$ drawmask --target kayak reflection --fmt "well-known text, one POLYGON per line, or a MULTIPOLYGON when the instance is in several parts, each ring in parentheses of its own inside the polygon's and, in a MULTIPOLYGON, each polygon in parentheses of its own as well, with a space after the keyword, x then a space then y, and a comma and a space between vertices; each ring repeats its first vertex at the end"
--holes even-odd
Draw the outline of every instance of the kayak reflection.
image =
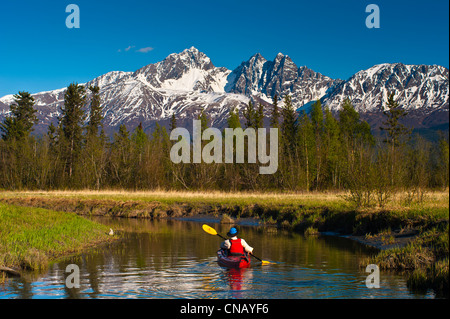
POLYGON ((242 298, 241 292, 247 290, 253 276, 253 272, 251 268, 231 268, 225 269, 224 267, 225 271, 226 278, 230 287, 232 296, 234 298, 242 298))

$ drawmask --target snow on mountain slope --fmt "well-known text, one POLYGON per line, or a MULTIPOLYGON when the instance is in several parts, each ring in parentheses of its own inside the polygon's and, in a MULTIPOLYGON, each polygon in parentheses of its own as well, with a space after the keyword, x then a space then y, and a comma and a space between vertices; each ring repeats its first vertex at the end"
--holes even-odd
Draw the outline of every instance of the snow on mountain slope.
POLYGON ((439 108, 448 108, 449 102, 449 70, 441 66, 431 65, 405 65, 401 63, 395 63, 393 64, 384 64, 376 65, 369 69, 358 72, 349 79, 343 82, 332 91, 322 98, 322 102, 330 107, 331 110, 338 110, 344 99, 348 97, 359 112, 373 112, 381 110, 384 106, 389 92, 394 92, 396 100, 399 102, 400 106, 408 110, 426 109, 433 110, 439 108))
POLYGON ((98 86, 102 88, 103 88, 109 85, 113 85, 118 82, 122 80, 128 79, 133 73, 131 72, 115 71, 111 71, 90 81, 86 83, 87 87, 92 86, 98 86))
POLYGON ((278 53, 273 61, 268 61, 258 53, 253 56, 233 71, 229 79, 230 81, 227 86, 227 91, 244 94, 250 96, 259 96, 266 100, 270 100, 276 94, 279 96, 291 95, 293 103, 300 106, 310 101, 319 99, 329 90, 342 81, 340 80, 334 80, 319 73, 312 71, 305 66, 299 67, 293 62, 289 56, 278 53))
POLYGON ((231 71, 225 68, 216 68, 212 63, 209 57, 195 48, 191 47, 178 54, 171 54, 162 61, 157 63, 148 65, 136 71, 132 76, 142 76, 152 87, 178 91, 220 92, 224 92, 224 88, 226 84, 226 78, 231 71))
MULTIPOLYGON (((189 126, 202 110, 207 114, 213 126, 224 127, 230 108, 241 110, 251 100, 262 102, 266 107, 266 116, 270 110, 269 105, 275 93, 281 98, 287 94, 291 95, 294 105, 298 107, 307 106, 317 99, 321 99, 323 104, 337 112, 345 97, 349 97, 359 112, 368 114, 380 111, 381 101, 386 98, 388 91, 394 90, 401 105, 407 109, 434 111, 432 110, 448 109, 449 91, 449 78, 448 69, 440 66, 392 64, 381 64, 357 73, 345 81, 329 78, 304 66, 298 67, 289 56, 279 53, 272 62, 267 60, 258 53, 232 71, 222 67, 215 67, 208 56, 192 47, 180 53, 172 53, 162 61, 142 67, 134 72, 112 71, 87 82, 85 86, 99 85, 104 115, 104 125, 107 132, 114 132, 120 124, 125 124, 131 131, 141 122, 147 131, 158 122, 163 125, 169 123, 171 117, 174 113, 182 125, 189 126)), ((56 123, 60 108, 63 107, 65 88, 34 94, 39 122, 35 129, 36 133, 45 133, 47 127, 51 122, 56 123)), ((0 98, 0 121, 9 114, 9 106, 13 101, 13 94, 0 98)))

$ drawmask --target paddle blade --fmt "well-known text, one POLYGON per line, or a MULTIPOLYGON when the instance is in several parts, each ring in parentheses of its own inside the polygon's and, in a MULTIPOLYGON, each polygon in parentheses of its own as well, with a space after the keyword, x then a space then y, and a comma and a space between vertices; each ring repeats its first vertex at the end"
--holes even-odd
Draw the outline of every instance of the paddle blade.
POLYGON ((217 231, 213 228, 205 224, 203 224, 203 227, 202 225, 203 230, 209 234, 213 235, 217 235, 217 231))
POLYGON ((272 264, 274 263, 264 260, 263 260, 260 258, 252 254, 251 256, 258 260, 262 263, 262 265, 272 264))

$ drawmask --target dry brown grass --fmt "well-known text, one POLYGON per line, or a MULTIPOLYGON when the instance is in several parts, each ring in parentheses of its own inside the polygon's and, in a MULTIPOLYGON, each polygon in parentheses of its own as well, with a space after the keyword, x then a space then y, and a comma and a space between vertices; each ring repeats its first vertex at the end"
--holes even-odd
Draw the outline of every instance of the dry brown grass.
POLYGON ((216 204, 269 204, 302 205, 316 205, 323 206, 324 203, 341 205, 346 203, 343 197, 343 193, 265 193, 255 192, 232 192, 210 191, 206 192, 202 191, 166 191, 162 190, 146 191, 105 190, 97 191, 93 190, 65 191, 8 191, 0 193, 0 198, 22 197, 48 197, 53 198, 57 197, 85 199, 133 200, 144 201, 158 201, 170 203, 177 202, 196 202, 216 204))
MULTIPOLYGON (((345 200, 346 192, 339 192, 279 193, 271 192, 267 193, 257 192, 234 192, 212 191, 169 191, 163 190, 141 191, 117 190, 80 190, 76 191, 72 190, 59 190, 55 191, 6 191, 0 192, 0 198, 22 197, 53 198, 100 199, 101 200, 118 200, 125 201, 129 200, 144 201, 157 201, 170 204, 188 202, 193 204, 198 203, 206 204, 251 205, 257 204, 264 205, 277 205, 290 206, 299 205, 311 207, 321 207, 348 208, 352 205, 345 200)), ((449 205, 449 195, 448 191, 431 191, 426 193, 425 201, 419 203, 415 202, 406 204, 405 199, 408 193, 404 192, 396 193, 388 204, 383 209, 399 211, 414 208, 420 208, 421 210, 448 209, 449 205)), ((378 208, 366 208, 371 211, 378 208)))

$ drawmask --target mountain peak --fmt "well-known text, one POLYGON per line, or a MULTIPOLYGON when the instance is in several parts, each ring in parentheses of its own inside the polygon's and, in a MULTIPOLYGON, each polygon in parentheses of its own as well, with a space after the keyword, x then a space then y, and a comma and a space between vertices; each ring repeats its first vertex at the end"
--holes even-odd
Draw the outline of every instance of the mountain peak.
POLYGON ((262 59, 266 60, 265 59, 259 52, 255 54, 249 59, 262 59))
POLYGON ((205 56, 207 55, 203 53, 193 46, 191 46, 191 47, 184 50, 180 53, 174 53, 174 55, 183 56, 195 56, 200 55, 205 56))
POLYGON ((148 65, 140 70, 136 71, 136 75, 139 75, 143 82, 149 84, 154 88, 182 92, 189 91, 212 92, 223 92, 226 82, 226 78, 230 71, 225 68, 216 68, 212 63, 210 58, 204 53, 192 46, 179 53, 173 53, 167 56, 163 61, 148 65))
POLYGON ((191 48, 183 50, 181 53, 172 53, 162 61, 162 63, 171 64, 184 64, 188 68, 196 68, 198 69, 209 70, 215 67, 214 66, 211 61, 209 57, 204 53, 192 46, 191 48))
POLYGON ((272 97, 276 94, 282 96, 288 94, 292 96, 292 100, 301 105, 306 103, 312 100, 316 100, 324 95, 326 91, 334 85, 335 81, 311 70, 302 69, 301 74, 299 69, 289 56, 279 53, 277 55, 273 61, 269 61, 262 57, 260 53, 256 53, 247 61, 241 63, 241 65, 234 70, 228 79, 228 83, 226 87, 227 92, 239 93, 248 96, 259 96, 269 102, 272 97))
POLYGON ((284 54, 280 52, 280 53, 277 54, 274 60, 274 63, 281 63, 283 60, 284 64, 286 62, 293 63, 292 59, 287 55, 284 54))
POLYGON ((253 68, 261 68, 267 61, 260 53, 256 53, 246 62, 243 63, 246 64, 253 66, 253 68))

